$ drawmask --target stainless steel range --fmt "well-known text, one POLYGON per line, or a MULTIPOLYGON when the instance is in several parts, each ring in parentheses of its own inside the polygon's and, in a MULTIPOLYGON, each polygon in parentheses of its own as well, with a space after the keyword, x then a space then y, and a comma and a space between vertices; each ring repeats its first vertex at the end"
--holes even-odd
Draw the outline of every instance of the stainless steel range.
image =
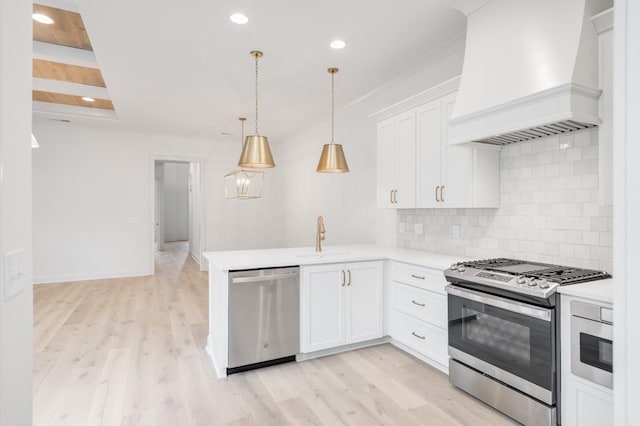
POLYGON ((556 291, 559 286, 609 278, 606 272, 502 258, 456 263, 445 271, 448 296, 448 322, 451 383, 523 424, 548 425, 560 424, 559 409, 560 372, 559 367, 559 305, 556 291))

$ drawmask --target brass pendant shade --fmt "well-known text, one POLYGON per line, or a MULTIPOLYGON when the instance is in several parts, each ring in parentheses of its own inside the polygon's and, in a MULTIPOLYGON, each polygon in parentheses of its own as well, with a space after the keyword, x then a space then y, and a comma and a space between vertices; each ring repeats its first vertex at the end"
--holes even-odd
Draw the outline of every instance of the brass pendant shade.
POLYGON ((329 144, 324 144, 320 159, 317 166, 317 172, 328 173, 344 173, 349 171, 346 159, 344 154, 342 145, 333 143, 329 144))
POLYGON ((331 143, 324 145, 316 171, 323 173, 345 173, 350 171, 344 153, 342 145, 334 143, 334 100, 335 88, 334 75, 338 72, 338 68, 332 67, 327 70, 331 75, 331 79, 332 83, 331 88, 331 143))
POLYGON ((275 167, 274 161, 272 156, 267 137, 256 135, 252 135, 246 137, 238 165, 241 167, 252 168, 270 168, 275 167))
POLYGON ((258 113, 259 109, 258 85, 258 59, 264 55, 259 51, 251 51, 250 53, 255 59, 255 106, 256 110, 255 129, 255 135, 247 136, 244 142, 242 151, 238 165, 244 168, 269 168, 276 167, 272 156, 267 137, 259 135, 258 128, 258 113))

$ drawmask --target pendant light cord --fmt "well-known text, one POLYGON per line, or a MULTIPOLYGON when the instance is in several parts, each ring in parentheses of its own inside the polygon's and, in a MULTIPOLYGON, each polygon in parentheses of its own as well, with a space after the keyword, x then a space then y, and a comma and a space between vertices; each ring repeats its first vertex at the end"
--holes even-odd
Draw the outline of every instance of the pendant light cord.
POLYGON ((256 111, 255 128, 255 135, 258 135, 258 59, 259 57, 257 53, 255 56, 255 78, 256 82, 255 87, 255 107, 256 111))
POLYGON ((335 74, 333 71, 331 74, 332 83, 331 96, 331 119, 332 117, 331 126, 331 143, 334 144, 334 108, 335 88, 335 84, 334 80, 335 78, 335 74))

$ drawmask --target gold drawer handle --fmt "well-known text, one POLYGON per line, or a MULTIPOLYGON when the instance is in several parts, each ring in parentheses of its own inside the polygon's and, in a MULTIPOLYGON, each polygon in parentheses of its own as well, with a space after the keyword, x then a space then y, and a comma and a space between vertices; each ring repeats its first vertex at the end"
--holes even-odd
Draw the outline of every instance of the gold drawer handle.
POLYGON ((425 276, 420 276, 413 274, 411 274, 411 277, 418 279, 424 280, 425 278, 425 276))
POLYGON ((412 303, 416 305, 421 307, 425 307, 426 305, 423 303, 416 302, 415 300, 412 300, 412 303))
POLYGON ((425 336, 421 336, 417 334, 414 332, 412 332, 412 335, 422 340, 425 340, 425 336))

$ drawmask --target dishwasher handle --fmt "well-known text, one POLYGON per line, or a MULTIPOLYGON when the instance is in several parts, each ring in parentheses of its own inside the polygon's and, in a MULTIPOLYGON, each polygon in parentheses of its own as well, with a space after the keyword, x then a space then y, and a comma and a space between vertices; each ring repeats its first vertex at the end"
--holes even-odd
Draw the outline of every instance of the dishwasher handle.
POLYGON ((297 278, 300 275, 297 273, 288 273, 284 274, 264 275, 255 276, 233 277, 231 279, 232 284, 248 283, 257 282, 267 282, 280 280, 285 279, 297 278))

